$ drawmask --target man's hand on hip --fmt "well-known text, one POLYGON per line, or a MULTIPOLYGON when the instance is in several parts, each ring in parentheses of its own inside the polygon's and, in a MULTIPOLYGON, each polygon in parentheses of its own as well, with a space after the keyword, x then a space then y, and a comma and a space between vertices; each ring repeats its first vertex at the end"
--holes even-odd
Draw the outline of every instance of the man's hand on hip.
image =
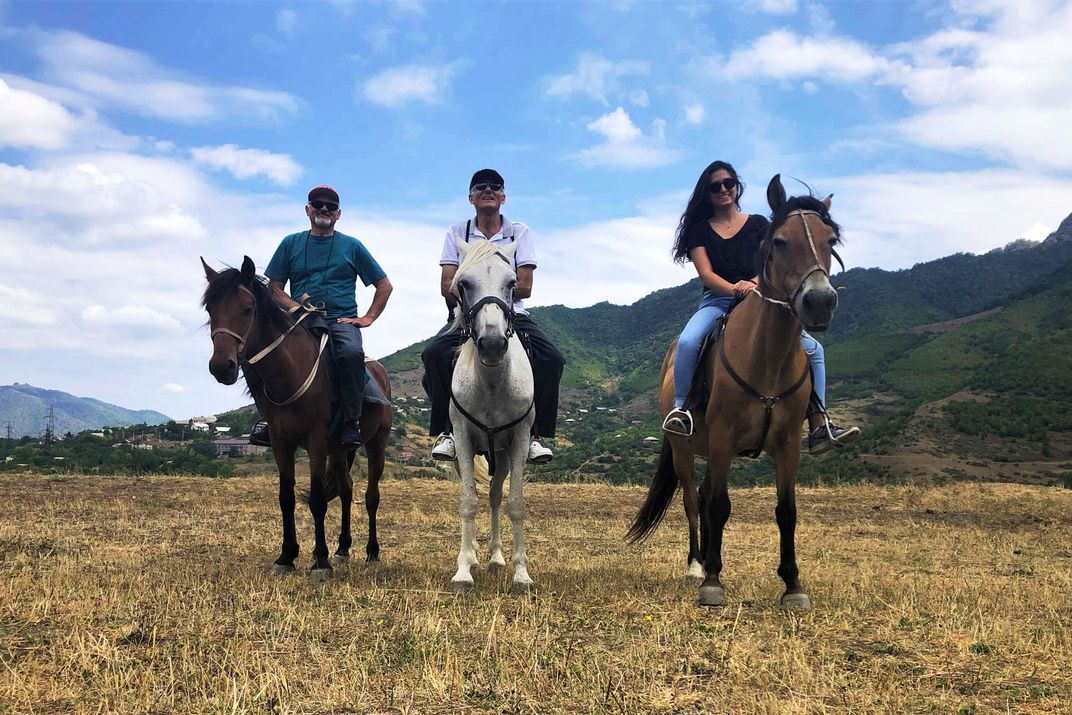
POLYGON ((366 315, 366 316, 350 318, 341 318, 337 319, 337 323, 342 323, 354 325, 360 328, 368 328, 374 321, 374 319, 366 315))

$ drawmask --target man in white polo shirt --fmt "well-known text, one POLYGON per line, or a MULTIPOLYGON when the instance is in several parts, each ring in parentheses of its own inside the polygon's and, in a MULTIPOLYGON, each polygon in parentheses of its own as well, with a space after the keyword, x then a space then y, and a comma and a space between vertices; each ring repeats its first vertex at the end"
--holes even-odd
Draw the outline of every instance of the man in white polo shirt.
MULTIPOLYGON (((468 241, 485 238, 496 244, 516 243, 514 262, 517 282, 514 288, 515 329, 528 351, 533 369, 535 420, 528 461, 538 464, 549 462, 554 455, 539 439, 555 436, 559 387, 565 360, 561 353, 540 329, 524 309, 523 300, 531 295, 534 271, 537 266, 531 230, 524 224, 510 221, 499 212, 506 199, 503 177, 494 169, 481 169, 471 179, 468 198, 476 210, 476 217, 452 225, 448 230, 441 257, 441 293, 453 313, 458 301, 449 289, 461 261, 455 240, 468 241)), ((461 331, 444 330, 430 340, 422 355, 425 371, 425 385, 432 403, 429 434, 438 436, 431 455, 438 460, 455 460, 456 453, 449 423, 450 390, 454 358, 457 349, 466 338, 461 331)))

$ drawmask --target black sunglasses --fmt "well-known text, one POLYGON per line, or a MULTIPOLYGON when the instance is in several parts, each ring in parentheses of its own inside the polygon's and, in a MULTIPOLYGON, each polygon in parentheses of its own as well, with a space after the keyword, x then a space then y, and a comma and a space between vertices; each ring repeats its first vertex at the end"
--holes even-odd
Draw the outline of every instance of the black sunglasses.
POLYGON ((489 189, 493 191, 499 191, 503 189, 503 184, 497 183, 478 183, 471 186, 471 191, 476 191, 481 192, 485 190, 489 189))
POLYGON ((326 207, 331 213, 339 209, 339 204, 333 202, 317 200, 313 200, 308 203, 316 210, 319 210, 326 207))
POLYGON ((720 193, 724 188, 726 191, 730 191, 739 185, 739 181, 736 179, 731 177, 720 181, 714 181, 708 184, 707 189, 710 193, 715 194, 720 193))

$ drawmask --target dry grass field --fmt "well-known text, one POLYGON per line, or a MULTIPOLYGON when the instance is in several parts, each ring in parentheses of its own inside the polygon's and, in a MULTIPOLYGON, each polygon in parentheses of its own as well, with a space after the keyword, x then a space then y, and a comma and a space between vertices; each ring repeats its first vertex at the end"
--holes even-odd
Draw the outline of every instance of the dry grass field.
MULTIPOLYGON (((304 573, 313 544, 308 513, 299 508, 302 571, 279 579, 269 569, 278 547, 276 484, 269 476, 231 479, 7 476, 0 477, 0 712, 243 713, 543 713, 616 712, 823 713, 828 712, 1069 713, 1072 701, 1072 491, 1001 484, 959 484, 942 487, 854 487, 801 490, 798 559, 815 608, 805 615, 780 609, 772 489, 738 490, 727 535, 725 580, 731 604, 720 610, 695 607, 696 589, 682 585, 686 538, 679 506, 647 545, 631 548, 621 537, 644 492, 639 488, 537 484, 528 486, 530 568, 538 589, 527 597, 511 597, 507 575, 479 571, 476 592, 458 597, 447 592, 458 546, 457 487, 453 482, 390 478, 384 483, 380 522, 383 565, 371 570, 359 562, 338 569, 332 582, 316 585, 304 573)), ((355 525, 355 552, 364 555, 364 510, 355 525)), ((328 523, 336 529, 339 507, 332 505, 328 523)))

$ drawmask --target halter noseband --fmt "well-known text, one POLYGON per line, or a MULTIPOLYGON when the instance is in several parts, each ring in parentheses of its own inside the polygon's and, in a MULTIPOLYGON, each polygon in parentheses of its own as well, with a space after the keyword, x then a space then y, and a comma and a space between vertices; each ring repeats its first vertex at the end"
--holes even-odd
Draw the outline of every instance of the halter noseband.
POLYGON ((462 333, 470 340, 476 342, 477 337, 475 327, 475 316, 485 305, 494 304, 498 306, 503 310, 507 323, 505 337, 509 340, 514 334, 514 324, 516 316, 513 306, 496 296, 489 295, 482 298, 466 310, 462 316, 462 333))
MULTIPOLYGON (((807 238, 809 247, 815 261, 813 267, 804 274, 791 294, 786 295, 787 300, 778 300, 767 296, 757 287, 753 287, 752 291, 768 302, 778 305, 787 309, 799 320, 795 307, 797 298, 804 288, 807 280, 814 272, 821 272, 829 281, 831 277, 830 271, 823 267, 815 246, 814 239, 804 215, 816 215, 822 219, 822 214, 816 210, 798 209, 790 212, 789 216, 796 215, 800 218, 807 238)), ((772 285, 767 269, 773 254, 769 253, 763 264, 763 283, 768 286, 772 285)), ((835 250, 831 248, 831 254, 844 272, 845 268, 842 260, 835 250)))
MULTIPOLYGON (((216 328, 211 331, 210 338, 214 340, 217 334, 225 334, 234 337, 238 343, 238 348, 236 356, 239 361, 243 360, 246 344, 256 318, 257 303, 256 298, 252 291, 240 284, 239 288, 249 293, 253 301, 253 309, 251 313, 250 320, 246 328, 245 332, 241 335, 227 328, 216 328)), ((260 359, 264 355, 260 355, 255 358, 260 359)))

